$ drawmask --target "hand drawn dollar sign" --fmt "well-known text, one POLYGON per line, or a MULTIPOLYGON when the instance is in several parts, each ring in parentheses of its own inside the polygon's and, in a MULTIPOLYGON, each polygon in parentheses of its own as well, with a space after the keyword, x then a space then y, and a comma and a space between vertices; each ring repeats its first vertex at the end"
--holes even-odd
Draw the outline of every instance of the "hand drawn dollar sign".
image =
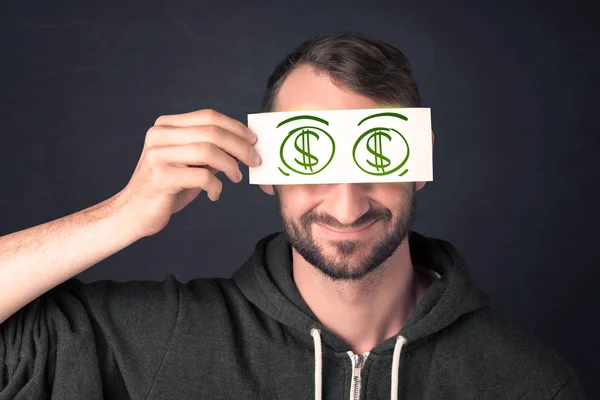
POLYGON ((331 162, 335 153, 335 143, 332 136, 324 129, 329 126, 329 122, 321 118, 311 115, 297 115, 289 118, 279 123, 276 128, 292 126, 302 122, 303 126, 296 127, 290 130, 282 140, 279 151, 280 159, 285 168, 278 167, 279 171, 286 176, 290 175, 289 171, 302 175, 313 175, 318 173, 325 169, 331 162), (304 125, 308 120, 315 125, 304 125), (317 124, 322 127, 315 126, 317 124))
MULTIPOLYGON (((407 162, 410 154, 410 147, 404 135, 397 130, 388 125, 388 127, 381 126, 372 128, 361 134, 355 142, 352 152, 353 159, 359 169, 370 175, 379 176, 389 175, 403 168, 407 162), (384 136, 387 140, 385 143, 387 151, 387 156, 383 154, 383 140, 384 136)), ((408 121, 407 117, 401 114, 392 112, 382 112, 366 116, 356 125, 359 126, 366 122, 372 123, 376 118, 379 123, 380 118, 390 117, 406 121, 408 121)), ((386 123, 396 127, 398 121, 387 118, 386 123)), ((402 176, 409 171, 405 169, 397 175, 402 176)))
POLYGON ((384 173, 386 168, 391 164, 391 160, 387 157, 382 154, 383 150, 382 145, 382 136, 387 138, 389 143, 391 140, 391 136, 388 134, 380 130, 377 130, 371 134, 367 140, 367 149, 369 153, 373 154, 375 158, 374 162, 369 161, 371 160, 366 160, 367 163, 374 168, 379 172, 384 173))
POLYGON ((294 146, 297 151, 302 155, 302 161, 294 157, 295 162, 306 170, 313 172, 313 167, 318 164, 319 161, 317 157, 311 154, 310 147, 310 137, 312 136, 319 140, 319 135, 315 132, 311 130, 305 129, 295 137, 294 146), (299 145, 299 140, 301 142, 299 145))

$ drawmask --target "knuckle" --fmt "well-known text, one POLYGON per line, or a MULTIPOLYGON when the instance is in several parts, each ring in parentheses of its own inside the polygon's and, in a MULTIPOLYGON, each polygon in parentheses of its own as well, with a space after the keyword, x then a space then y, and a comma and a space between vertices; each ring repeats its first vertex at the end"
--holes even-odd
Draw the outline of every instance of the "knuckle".
POLYGON ((157 149, 148 149, 145 155, 145 158, 148 164, 152 166, 158 164, 158 160, 159 156, 157 149))
POLYGON ((201 168, 198 170, 199 180, 207 187, 211 180, 214 176, 213 175, 208 169, 204 168, 201 168))
POLYGON ((160 125, 164 123, 167 117, 166 115, 161 115, 155 120, 155 124, 153 125, 160 125))
POLYGON ((150 144, 154 143, 157 137, 160 133, 162 130, 162 128, 158 126, 154 126, 149 128, 146 134, 146 143, 150 144))
POLYGON ((202 112, 202 116, 208 121, 212 121, 217 117, 218 113, 217 111, 211 108, 207 108, 209 109, 203 109, 202 112))
POLYGON ((149 179, 152 185, 157 186, 159 186, 161 182, 169 181, 166 177, 166 172, 165 168, 158 164, 154 164, 149 166, 148 171, 149 179))
POLYGON ((219 128, 214 125, 207 125, 203 127, 203 133, 206 138, 210 140, 215 140, 219 137, 220 132, 219 128))
POLYGON ((210 144, 206 143, 198 143, 194 144, 194 158, 195 158, 199 161, 207 161, 208 158, 210 158, 213 152, 212 147, 210 144))

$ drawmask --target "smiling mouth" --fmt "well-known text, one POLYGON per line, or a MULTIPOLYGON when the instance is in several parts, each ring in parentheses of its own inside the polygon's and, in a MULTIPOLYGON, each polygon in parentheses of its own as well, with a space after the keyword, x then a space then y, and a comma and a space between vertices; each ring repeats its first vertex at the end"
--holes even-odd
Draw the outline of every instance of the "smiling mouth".
POLYGON ((325 229, 331 231, 335 233, 342 233, 340 234, 347 233, 357 233, 365 230, 372 226, 373 224, 377 222, 377 220, 375 220, 366 225, 362 227, 357 228, 345 229, 334 228, 323 225, 319 223, 317 224, 319 225, 325 229))

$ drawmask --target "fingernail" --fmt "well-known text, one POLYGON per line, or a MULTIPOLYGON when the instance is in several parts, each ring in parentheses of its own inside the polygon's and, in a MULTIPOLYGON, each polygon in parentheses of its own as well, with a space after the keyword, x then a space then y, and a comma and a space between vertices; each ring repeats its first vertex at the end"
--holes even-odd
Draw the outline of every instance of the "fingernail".
POLYGON ((256 163, 256 164, 260 165, 262 161, 259 155, 255 153, 254 159, 256 163))

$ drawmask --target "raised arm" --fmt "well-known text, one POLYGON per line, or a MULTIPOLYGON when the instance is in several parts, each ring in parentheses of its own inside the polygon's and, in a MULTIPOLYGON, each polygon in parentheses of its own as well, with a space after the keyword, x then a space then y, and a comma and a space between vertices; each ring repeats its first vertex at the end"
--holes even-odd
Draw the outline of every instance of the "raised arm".
POLYGON ((131 179, 123 190, 100 204, 47 223, 0 237, 0 324, 29 302, 47 291, 131 244, 143 237, 153 235, 165 227, 173 214, 184 208, 204 190, 212 201, 218 200, 223 184, 214 174, 222 170, 233 182, 240 182, 243 178, 238 164, 240 160, 250 166, 257 166, 260 160, 252 147, 257 138, 245 125, 213 110, 202 110, 194 112, 160 117, 147 133, 142 154, 131 179))

